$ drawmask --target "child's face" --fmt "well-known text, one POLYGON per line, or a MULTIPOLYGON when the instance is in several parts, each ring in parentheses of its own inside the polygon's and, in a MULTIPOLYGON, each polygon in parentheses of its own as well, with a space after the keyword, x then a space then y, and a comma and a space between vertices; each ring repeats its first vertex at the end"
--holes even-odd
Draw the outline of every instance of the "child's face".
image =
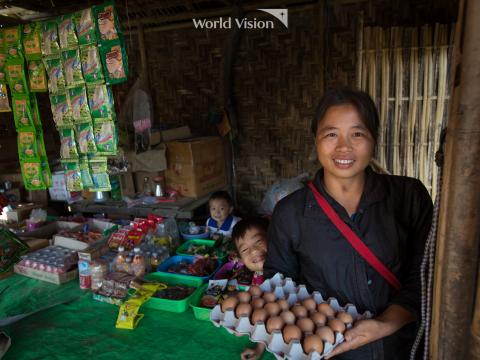
POLYGON ((267 252, 267 244, 266 233, 259 229, 255 228, 251 228, 246 231, 244 236, 236 241, 237 248, 242 261, 249 270, 254 271, 263 271, 263 267, 265 259, 267 252))
POLYGON ((211 218, 218 222, 222 222, 232 213, 233 209, 228 203, 226 200, 222 199, 213 199, 209 201, 210 214, 211 218))

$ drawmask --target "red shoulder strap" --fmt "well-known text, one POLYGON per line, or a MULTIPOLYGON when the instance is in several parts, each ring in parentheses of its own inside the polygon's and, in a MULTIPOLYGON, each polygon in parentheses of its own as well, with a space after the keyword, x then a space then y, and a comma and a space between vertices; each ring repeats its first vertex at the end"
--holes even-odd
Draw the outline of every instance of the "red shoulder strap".
POLYGON ((319 192, 311 181, 307 184, 313 193, 318 204, 333 223, 357 252, 361 255, 364 260, 369 264, 391 285, 397 290, 401 289, 401 284, 397 277, 382 263, 364 243, 339 216, 323 196, 319 192))

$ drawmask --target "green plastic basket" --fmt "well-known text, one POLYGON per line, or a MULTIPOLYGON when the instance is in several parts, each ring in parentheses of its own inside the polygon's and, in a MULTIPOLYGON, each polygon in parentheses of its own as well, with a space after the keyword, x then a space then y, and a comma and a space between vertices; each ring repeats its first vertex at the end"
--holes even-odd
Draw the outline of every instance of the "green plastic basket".
MULTIPOLYGON (((215 244, 215 240, 203 239, 195 239, 187 241, 177 248, 176 253, 177 255, 186 256, 194 256, 195 254, 188 253, 187 250, 189 246, 194 245, 203 245, 207 247, 208 248, 213 247, 215 244)), ((219 260, 223 260, 226 258, 226 254, 223 253, 219 254, 217 249, 217 255, 219 260)))
POLYGON ((204 321, 210 321, 210 316, 212 309, 208 308, 201 307, 200 305, 200 301, 204 293, 208 286, 208 283, 197 289, 197 291, 192 295, 190 299, 189 304, 193 311, 196 319, 204 321))

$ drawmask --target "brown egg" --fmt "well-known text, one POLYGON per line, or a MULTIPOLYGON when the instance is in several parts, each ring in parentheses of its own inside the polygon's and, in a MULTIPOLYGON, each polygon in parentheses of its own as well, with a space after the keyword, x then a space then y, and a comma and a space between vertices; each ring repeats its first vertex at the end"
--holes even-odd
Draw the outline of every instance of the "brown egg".
POLYGON ((313 332, 315 328, 315 325, 313 321, 309 318, 305 317, 306 318, 302 318, 297 321, 296 324, 302 331, 303 332, 313 332))
POLYGON ((237 318, 238 318, 243 315, 250 316, 250 315, 252 312, 252 308, 250 304, 246 303, 240 303, 236 308, 235 315, 236 313, 237 318))
POLYGON ((237 294, 237 298, 240 302, 245 303, 246 303, 250 302, 251 298, 251 294, 250 293, 245 291, 242 291, 237 294))
POLYGON ((328 317, 332 317, 335 315, 335 311, 333 309, 328 303, 325 302, 323 303, 318 304, 317 308, 318 312, 320 312, 324 314, 328 317))
POLYGON ((305 354, 309 354, 314 351, 317 351, 320 355, 323 351, 323 347, 324 348, 322 339, 320 336, 316 335, 308 335, 303 342, 303 347, 305 354))
POLYGON ((268 318, 266 326, 269 333, 271 333, 275 330, 281 330, 284 324, 284 323, 281 317, 277 316, 272 317, 268 318))
POLYGON ((314 299, 312 298, 305 298, 307 299, 303 300, 302 304, 307 310, 312 311, 310 310, 315 310, 317 305, 314 299))
POLYGON ((268 304, 268 302, 272 302, 276 300, 276 297, 274 293, 270 292, 266 292, 263 294, 263 298, 268 304))
POLYGON ((303 306, 298 304, 291 307, 293 308, 289 309, 294 313, 297 318, 302 318, 307 316, 307 309, 303 306))
POLYGON ((248 291, 252 296, 261 296, 263 292, 260 287, 253 285, 255 286, 251 286, 248 291))
POLYGON ((318 327, 315 333, 317 335, 324 341, 334 344, 335 340, 335 335, 333 331, 327 326, 318 327))
POLYGON ((326 316, 322 313, 321 312, 317 312, 313 314, 310 317, 314 323, 317 327, 324 326, 327 320, 326 316))
POLYGON ((264 309, 255 309, 252 314, 251 318, 251 322, 254 326, 258 321, 262 321, 265 322, 268 317, 268 314, 266 310, 264 309))
POLYGON ((277 302, 283 312, 284 311, 289 310, 289 304, 287 300, 283 299, 279 299, 278 301, 277 299, 277 302))
POLYGON ((265 303, 265 300, 261 298, 254 298, 251 303, 254 309, 264 308, 263 307, 265 303))
POLYGON ((283 338, 285 342, 285 343, 289 344, 292 340, 300 340, 302 335, 302 332, 300 328, 295 325, 286 325, 283 330, 283 338))
POLYGON ((336 318, 343 322, 345 325, 352 324, 353 322, 353 318, 349 313, 342 311, 341 311, 337 313, 336 318))
POLYGON ((291 325, 295 323, 296 318, 293 312, 287 310, 280 313, 280 316, 283 320, 285 324, 291 325))
POLYGON ((223 312, 224 312, 229 309, 234 309, 238 302, 238 299, 235 297, 229 297, 225 299, 224 299, 221 305, 221 308, 223 312))
POLYGON ((270 316, 277 316, 281 311, 281 309, 277 302, 270 302, 266 304, 265 303, 264 308, 270 316))
POLYGON ((327 323, 327 326, 331 328, 334 332, 338 332, 343 334, 346 328, 344 323, 338 319, 334 318, 330 318, 327 323))

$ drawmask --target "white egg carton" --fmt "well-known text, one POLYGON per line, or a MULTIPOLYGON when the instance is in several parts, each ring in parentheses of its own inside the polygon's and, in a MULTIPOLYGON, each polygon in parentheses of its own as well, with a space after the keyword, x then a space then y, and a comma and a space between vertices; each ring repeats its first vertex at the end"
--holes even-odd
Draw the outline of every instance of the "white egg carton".
MULTIPOLYGON (((223 327, 230 333, 240 335, 249 335, 250 340, 254 342, 262 342, 267 346, 267 350, 273 354, 278 359, 301 360, 321 360, 337 346, 345 340, 341 333, 335 332, 335 343, 324 342, 324 349, 321 354, 315 351, 307 355, 303 352, 302 345, 299 340, 293 340, 288 344, 284 342, 281 330, 276 330, 269 334, 266 329, 264 322, 260 321, 252 325, 248 316, 243 316, 237 317, 232 309, 222 312, 220 304, 213 308, 210 318, 214 325, 218 327, 223 327)), ((287 299, 290 306, 311 296, 317 304, 326 302, 337 312, 341 310, 347 312, 356 320, 371 318, 371 313, 368 311, 360 315, 353 304, 346 304, 343 308, 335 298, 330 298, 325 301, 320 293, 315 290, 311 295, 307 290, 305 285, 296 286, 295 282, 289 278, 284 278, 282 274, 278 273, 275 276, 267 280, 259 286, 264 292, 273 292, 277 299, 287 299)))

